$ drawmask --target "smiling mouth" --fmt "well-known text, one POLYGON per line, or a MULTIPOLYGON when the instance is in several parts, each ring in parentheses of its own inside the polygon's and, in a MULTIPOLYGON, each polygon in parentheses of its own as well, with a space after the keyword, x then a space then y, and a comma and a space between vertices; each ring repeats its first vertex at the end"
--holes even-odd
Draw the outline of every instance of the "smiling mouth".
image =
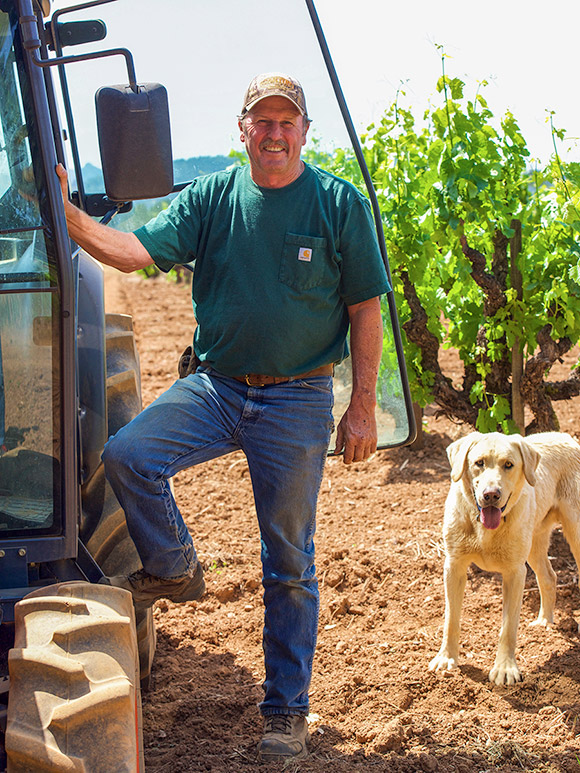
POLYGON ((288 149, 284 146, 280 145, 275 144, 277 145, 264 145, 263 144, 262 149, 268 152, 272 152, 277 153, 284 152, 288 149))

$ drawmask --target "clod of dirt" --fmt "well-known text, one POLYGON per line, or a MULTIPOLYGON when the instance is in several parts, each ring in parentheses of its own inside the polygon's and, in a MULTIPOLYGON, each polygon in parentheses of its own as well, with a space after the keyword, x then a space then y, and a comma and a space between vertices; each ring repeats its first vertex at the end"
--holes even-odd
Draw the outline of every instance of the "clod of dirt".
POLYGON ((331 601, 330 607, 333 618, 342 616, 348 613, 350 608, 350 602, 348 598, 344 597, 340 599, 332 602, 331 601))
POLYGON ((421 771, 426 771, 427 773, 431 773, 438 770, 439 766, 436 757, 430 754, 424 754, 419 757, 418 762, 421 767, 421 771))
POLYGON ((226 586, 219 587, 212 591, 220 603, 226 603, 235 600, 239 594, 239 588, 236 584, 232 583, 228 583, 226 586))
POLYGON ((337 568, 338 569, 332 569, 328 571, 324 578, 324 583, 330 587, 335 588, 342 584, 345 578, 344 572, 337 568))
POLYGON ((390 751, 395 751, 400 749, 405 738, 405 729, 403 724, 399 718, 395 718, 387 723, 374 737, 369 744, 369 750, 376 753, 384 753, 390 751))

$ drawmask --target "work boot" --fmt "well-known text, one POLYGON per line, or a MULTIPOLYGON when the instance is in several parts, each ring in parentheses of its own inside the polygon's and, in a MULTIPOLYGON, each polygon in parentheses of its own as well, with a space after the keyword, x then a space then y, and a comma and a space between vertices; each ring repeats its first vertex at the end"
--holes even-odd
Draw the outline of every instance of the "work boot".
POLYGON ((306 744, 308 737, 308 731, 306 715, 273 714, 265 716, 264 725, 264 735, 258 747, 258 756, 261 761, 268 762, 275 762, 284 761, 290 758, 296 759, 305 757, 308 753, 306 744))
POLYGON ((136 610, 141 611, 151 607, 155 601, 165 598, 176 603, 199 599, 205 591, 205 584, 201 564, 198 562, 191 572, 176 578, 163 578, 152 575, 141 569, 127 576, 123 575, 103 578, 101 582, 126 589, 131 592, 136 610))

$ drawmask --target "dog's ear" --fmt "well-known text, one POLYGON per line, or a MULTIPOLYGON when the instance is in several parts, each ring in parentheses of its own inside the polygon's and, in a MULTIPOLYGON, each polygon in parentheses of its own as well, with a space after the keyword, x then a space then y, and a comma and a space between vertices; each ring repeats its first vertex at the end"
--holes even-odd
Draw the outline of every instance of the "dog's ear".
POLYGON ((519 445, 522 456, 523 464, 523 470, 526 480, 531 486, 535 486, 536 480, 536 469, 540 460, 540 453, 528 443, 524 437, 520 437, 519 441, 519 445))
POLYGON ((451 466, 451 478, 453 482, 459 481, 465 472, 468 451, 480 437, 480 433, 474 432, 453 442, 447 448, 447 453, 451 466))

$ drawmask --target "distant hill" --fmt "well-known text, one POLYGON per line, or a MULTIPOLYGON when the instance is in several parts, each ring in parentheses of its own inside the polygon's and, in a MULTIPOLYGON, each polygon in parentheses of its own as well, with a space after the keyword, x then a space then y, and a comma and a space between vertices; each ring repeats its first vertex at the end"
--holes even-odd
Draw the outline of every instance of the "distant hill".
POLYGON ((186 159, 178 159, 173 161, 174 173, 174 179, 176 183, 189 181, 198 176, 222 170, 232 165, 234 160, 227 156, 202 156, 186 159))
MULTIPOLYGON (((187 159, 177 159, 173 161, 174 171, 174 183, 188 182, 198 176, 221 170, 226 168, 234 163, 234 159, 227 156, 220 155, 216 156, 206 156, 194 157, 187 159)), ((90 193, 99 193, 104 191, 104 184, 102 172, 100 168, 88 162, 83 168, 83 178, 86 191, 90 193)))
MULTIPOLYGON (((188 182, 196 177, 224 169, 235 163, 236 159, 221 155, 219 156, 203 156, 174 160, 174 183, 188 182)), ((110 224, 119 230, 126 231, 132 231, 147 222, 165 208, 176 194, 171 195, 158 199, 135 202, 130 212, 116 216, 110 224)), ((83 177, 86 193, 104 193, 104 182, 101 168, 87 162, 83 168, 83 177)))
MULTIPOLYGON (((235 163, 235 158, 221 156, 203 156, 174 160, 174 183, 188 182, 196 177, 224 169, 235 163)), ((176 194, 172 194, 160 199, 140 201, 135 202, 130 212, 116 216, 110 224, 120 231, 132 231, 147 222, 165 208, 176 194)), ((87 162, 83 168, 83 179, 86 193, 104 193, 104 182, 101 168, 87 162)))
POLYGON ((83 168, 83 179, 85 190, 88 192, 104 192, 104 186, 103 175, 101 169, 88 162, 83 168))

